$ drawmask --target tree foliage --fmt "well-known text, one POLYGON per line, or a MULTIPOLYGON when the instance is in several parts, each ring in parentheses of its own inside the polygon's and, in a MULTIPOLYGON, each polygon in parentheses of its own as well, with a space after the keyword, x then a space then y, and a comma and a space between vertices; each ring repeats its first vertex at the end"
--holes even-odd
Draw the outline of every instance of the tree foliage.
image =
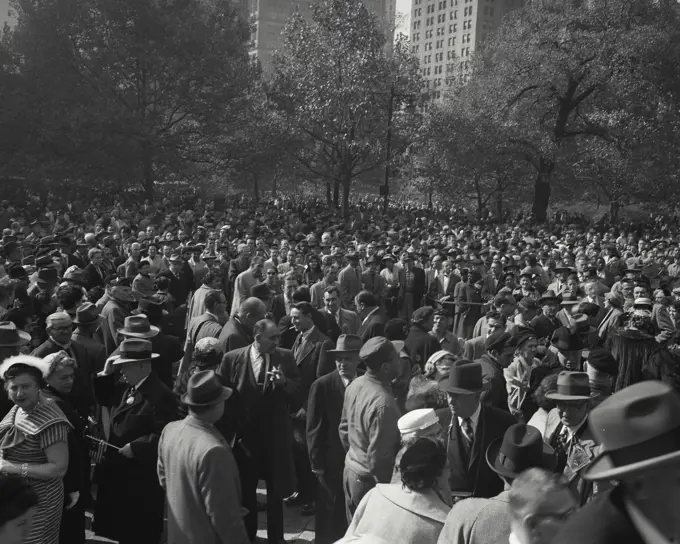
POLYGON ((150 197, 154 181, 171 175, 181 179, 230 167, 234 150, 225 145, 242 108, 247 104, 252 81, 258 75, 247 55, 248 27, 229 2, 218 0, 12 0, 18 15, 17 26, 2 33, 0 90, 19 102, 14 112, 4 112, 2 121, 14 123, 21 138, 0 140, 0 149, 6 169, 21 175, 41 175, 47 178, 116 179, 142 183, 150 197))
POLYGON ((407 128, 416 120, 417 108, 412 107, 424 98, 424 85, 418 73, 417 61, 410 56, 406 43, 402 40, 388 48, 375 19, 358 0, 320 0, 311 5, 311 20, 307 20, 298 13, 294 14, 284 29, 282 49, 274 55, 271 85, 273 99, 294 142, 290 152, 293 158, 316 177, 343 189, 343 209, 347 215, 350 187, 355 180, 399 156, 405 148, 407 128))
MULTIPOLYGON (((678 85, 680 50, 678 8, 676 2, 649 0, 614 2, 603 0, 531 0, 523 8, 509 13, 493 40, 475 56, 473 74, 468 83, 453 93, 441 112, 450 122, 434 126, 447 132, 449 141, 474 143, 463 153, 455 153, 455 172, 469 172, 467 158, 477 150, 481 160, 490 153, 496 158, 471 162, 474 168, 480 167, 489 174, 511 168, 519 158, 533 170, 533 216, 539 220, 545 219, 552 189, 567 179, 572 193, 603 195, 611 201, 642 194, 645 175, 651 175, 662 180, 660 186, 670 187, 668 182, 675 179, 675 155, 671 151, 678 134, 678 85)), ((448 143, 451 150, 461 149, 453 143, 448 143)))

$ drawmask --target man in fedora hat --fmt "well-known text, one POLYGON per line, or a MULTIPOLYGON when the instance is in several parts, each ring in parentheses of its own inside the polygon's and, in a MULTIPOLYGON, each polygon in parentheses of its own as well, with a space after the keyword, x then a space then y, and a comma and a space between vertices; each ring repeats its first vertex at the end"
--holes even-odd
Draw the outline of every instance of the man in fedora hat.
POLYGON ((454 497, 461 498, 470 496, 488 498, 495 496, 502 490, 502 483, 483 461, 484 453, 492 441, 501 436, 516 421, 509 413, 481 403, 481 394, 489 388, 490 383, 484 381, 482 365, 468 360, 459 360, 451 367, 450 374, 439 380, 439 388, 447 394, 449 409, 441 424, 447 429, 447 453, 449 461, 450 474, 449 483, 454 497))
POLYGON ((96 534, 118 541, 122 544, 134 544, 140 542, 158 542, 163 529, 164 509, 164 493, 159 483, 156 470, 159 438, 166 424, 178 418, 177 402, 171 390, 163 384, 152 370, 152 361, 158 358, 158 354, 152 352, 152 343, 141 337, 122 340, 117 356, 109 357, 103 370, 96 379, 97 399, 101 405, 110 409, 110 420, 107 440, 114 448, 108 448, 103 464, 99 466, 98 475, 99 486, 95 511, 93 529, 96 534))
POLYGON ((553 433, 545 437, 545 441, 555 449, 558 457, 558 471, 563 472, 571 487, 578 496, 579 504, 583 505, 597 492, 597 488, 590 483, 582 479, 581 472, 595 457, 597 444, 588 426, 588 415, 593 405, 592 401, 599 393, 591 391, 589 378, 587 372, 574 372, 564 370, 558 375, 556 389, 546 393, 546 398, 556 401, 556 410, 560 417, 560 424, 554 429, 553 433))
POLYGON ((543 361, 543 365, 547 365, 552 368, 561 369, 572 371, 581 371, 581 358, 584 345, 580 335, 565 327, 560 327, 553 332, 548 349, 543 361))
POLYGON ((589 420, 589 426, 602 451, 583 471, 583 478, 589 481, 619 481, 616 487, 601 494, 568 519, 553 542, 559 544, 578 542, 585 544, 645 544, 680 542, 680 517, 677 512, 680 493, 680 398, 670 386, 657 381, 645 381, 630 386, 614 394, 592 411, 589 420))
POLYGON ((107 354, 104 344, 95 336, 103 322, 96 305, 90 302, 86 302, 78 307, 75 318, 72 323, 76 326, 71 336, 72 341, 82 344, 88 352, 90 360, 92 363, 94 373, 103 370, 107 354))
POLYGON ((101 311, 101 315, 104 321, 102 328, 102 333, 105 345, 108 353, 113 352, 122 339, 117 332, 123 327, 125 318, 130 315, 136 304, 136 300, 130 287, 117 285, 108 289, 106 294, 108 299, 101 311))
POLYGON ((344 334, 339 336, 335 349, 327 351, 333 356, 336 367, 334 371, 319 378, 311 385, 307 407, 306 436, 311 468, 319 482, 315 515, 316 541, 320 544, 331 544, 343 536, 347 528, 347 520, 345 510, 343 484, 343 470, 345 462, 345 452, 338 433, 346 388, 356 378, 361 342, 359 336, 344 334))
POLYGON ((532 319, 530 323, 536 334, 538 339, 549 339, 554 331, 562 325, 556 315, 560 309, 561 297, 557 295, 552 290, 548 290, 537 300, 542 309, 542 313, 532 319))
POLYGON ((398 352, 391 341, 382 336, 377 336, 367 341, 361 348, 359 356, 367 369, 366 373, 352 382, 346 390, 339 431, 341 441, 346 452, 343 480, 347 518, 349 523, 362 498, 378 483, 390 483, 392 476, 395 458, 400 442, 398 426, 397 422, 401 414, 393 394, 391 382, 401 374, 401 364, 398 352))
POLYGON ((168 504, 168 543, 193 542, 220 544, 231 541, 237 544, 250 544, 242 515, 241 486, 238 470, 231 448, 215 426, 224 413, 226 400, 233 394, 232 389, 223 387, 213 370, 203 370, 189 377, 187 389, 181 400, 188 409, 188 415, 182 420, 168 423, 161 435, 158 448, 158 475, 161 486, 165 491, 168 504))
POLYGON ((486 451, 486 462, 502 481, 505 489, 493 498, 472 498, 457 502, 449 513, 437 544, 482 544, 505 541, 511 530, 511 518, 509 510, 509 499, 511 483, 524 471, 533 467, 543 468, 552 471, 556 465, 555 454, 551 447, 545 444, 539 431, 531 426, 519 423, 509 427, 503 436, 490 443, 486 451))
POLYGON ((191 319, 188 326, 184 348, 184 355, 178 371, 179 375, 188 369, 191 362, 194 347, 200 339, 210 337, 219 338, 223 328, 223 322, 228 318, 226 311, 227 301, 224 293, 220 290, 211 290, 203 297, 204 313, 191 319))

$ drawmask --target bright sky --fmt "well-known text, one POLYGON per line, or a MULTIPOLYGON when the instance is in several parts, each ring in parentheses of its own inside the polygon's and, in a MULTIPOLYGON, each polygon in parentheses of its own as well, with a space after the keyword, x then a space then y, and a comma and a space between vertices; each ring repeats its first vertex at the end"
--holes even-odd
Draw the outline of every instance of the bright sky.
POLYGON ((0 0, 0 27, 5 24, 3 23, 8 20, 8 16, 9 4, 10 0, 0 0))
MULTIPOLYGON (((403 23, 397 27, 397 33, 400 32, 409 35, 410 20, 411 0, 397 0, 397 20, 403 23)), ((0 0, 1 3, 6 0, 0 0)))

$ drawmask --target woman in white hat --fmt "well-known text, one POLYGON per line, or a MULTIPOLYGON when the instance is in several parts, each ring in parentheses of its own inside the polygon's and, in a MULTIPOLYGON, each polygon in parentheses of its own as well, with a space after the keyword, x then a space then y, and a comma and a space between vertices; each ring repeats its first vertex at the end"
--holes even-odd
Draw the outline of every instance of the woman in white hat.
POLYGON ((35 357, 20 355, 5 360, 0 366, 0 377, 4 382, 6 390, 14 406, 0 423, 0 472, 28 478, 39 497, 39 506, 25 544, 57 544, 59 540, 60 521, 64 504, 64 490, 63 479, 69 464, 67 438, 71 426, 56 403, 46 398, 41 392, 44 376, 49 370, 49 364, 35 357))

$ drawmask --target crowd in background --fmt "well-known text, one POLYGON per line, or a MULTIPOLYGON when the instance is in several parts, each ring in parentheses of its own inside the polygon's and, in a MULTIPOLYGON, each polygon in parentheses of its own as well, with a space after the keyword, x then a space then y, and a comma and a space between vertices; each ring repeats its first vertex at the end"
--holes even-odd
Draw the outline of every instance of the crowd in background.
POLYGON ((655 217, 644 223, 609 226, 560 215, 550 224, 537 226, 518 216, 505 222, 475 221, 453 210, 400 203, 383 214, 380 202, 365 198, 352 204, 350 219, 343 220, 323 202, 285 194, 261 200, 205 201, 192 195, 167 193, 161 202, 102 197, 68 202, 56 195, 1 203, 0 316, 0 474, 0 542, 83 543, 88 512, 94 533, 122 543, 256 542, 259 512, 265 512, 268 543, 284 541, 284 513, 291 508, 314 518, 318 544, 340 541, 540 544, 551 542, 674 542, 680 537, 676 498, 680 495, 679 390, 680 249, 676 221, 655 217), (267 501, 258 501, 257 488, 264 482, 267 501))

